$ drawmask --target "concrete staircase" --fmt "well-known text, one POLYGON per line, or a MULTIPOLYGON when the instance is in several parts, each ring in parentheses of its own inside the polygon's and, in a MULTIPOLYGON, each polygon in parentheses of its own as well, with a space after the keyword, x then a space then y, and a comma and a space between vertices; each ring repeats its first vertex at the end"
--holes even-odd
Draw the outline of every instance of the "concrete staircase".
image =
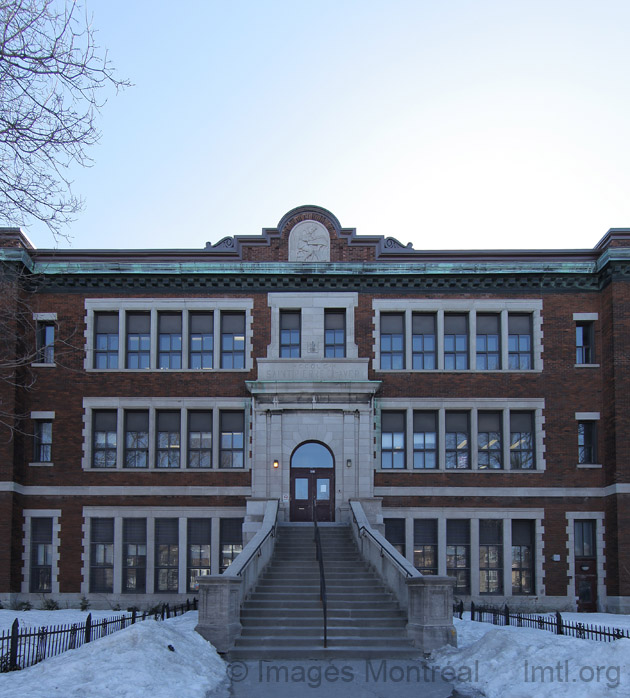
POLYGON ((242 633, 229 655, 230 659, 276 659, 371 658, 418 658, 420 654, 406 637, 406 617, 395 600, 361 558, 347 524, 320 524, 320 529, 328 598, 328 647, 323 648, 323 617, 320 590, 319 565, 315 558, 314 529, 312 524, 278 524, 274 554, 253 592, 243 604, 241 612, 242 633))

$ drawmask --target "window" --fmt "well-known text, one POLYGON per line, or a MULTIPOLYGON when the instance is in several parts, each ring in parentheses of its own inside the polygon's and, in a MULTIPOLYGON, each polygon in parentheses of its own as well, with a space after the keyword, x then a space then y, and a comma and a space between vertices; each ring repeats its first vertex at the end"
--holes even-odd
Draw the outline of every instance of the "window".
POLYGON ((189 317, 189 368, 194 369, 211 369, 213 366, 213 354, 214 350, 213 333, 213 313, 191 313, 189 317))
POLYGON ((434 314, 424 314, 414 313, 412 317, 412 368, 415 370, 431 370, 436 369, 436 318, 434 314))
POLYGON ((596 424, 592 421, 580 421, 578 424, 578 463, 583 464, 592 464, 597 462, 596 435, 596 424))
POLYGON ((380 317, 380 354, 381 370, 401 370, 405 368, 404 337, 405 332, 404 327, 404 313, 382 313, 380 317))
POLYGON ((43 463, 52 462, 52 421, 44 420, 38 420, 34 422, 34 461, 38 463, 43 463))
POLYGON ((36 327, 36 351, 37 355, 36 359, 37 363, 54 364, 54 344, 55 326, 54 322, 42 321, 38 321, 36 327))
POLYGON ((225 312, 221 314, 221 368, 228 369, 243 369, 245 366, 245 314, 240 312, 236 313, 225 312))
POLYGON ((479 314, 476 318, 476 368, 479 370, 499 370, 501 367, 500 354, 500 319, 498 315, 487 315, 479 314))
POLYGON ((345 358, 345 336, 346 332, 345 327, 345 310, 326 310, 324 319, 325 323, 325 358, 345 358))
POLYGON ((414 521, 414 565, 423 575, 438 575, 438 536, 437 519, 418 519, 414 521))
POLYGON ((469 433, 469 417, 467 412, 446 412, 445 457, 445 467, 448 469, 469 469, 471 466, 470 462, 469 433))
POLYGON ((593 520, 575 520, 574 524, 575 550, 575 558, 593 558, 596 556, 595 537, 595 526, 596 522, 593 520))
POLYGON ((177 518, 157 518, 155 522, 155 592, 178 592, 179 561, 179 522, 177 518))
POLYGON ((222 518, 220 521, 220 573, 224 572, 242 550, 242 534, 243 518, 222 518))
POLYGON ((221 411, 220 416, 220 468, 244 468, 244 412, 221 411))
POLYGON ((405 555, 405 519, 393 518, 384 518, 385 532, 385 539, 404 557, 405 555))
POLYGON ((300 357, 300 349, 301 345, 300 338, 300 329, 301 319, 299 311, 280 311, 280 352, 279 354, 281 358, 296 358, 300 357))
POLYGON ((158 369, 182 369, 182 318, 181 313, 158 313, 158 369))
POLYGON ((503 543, 503 520, 479 520, 479 581, 481 594, 503 594, 503 557, 502 553, 503 543))
POLYGON ((188 591, 192 592, 198 591, 199 587, 197 577, 210 575, 211 571, 211 559, 210 555, 211 547, 211 519, 188 519, 187 524, 188 564, 188 591))
POLYGON ((529 412, 510 412, 510 465, 511 469, 533 469, 535 465, 534 456, 534 442, 533 415, 529 412))
POLYGON ((31 531, 30 556, 30 592, 48 593, 52 591, 52 582, 53 518, 35 517, 30 520, 31 531))
POLYGON ((501 429, 502 414, 498 412, 478 412, 478 469, 500 469, 503 467, 502 462, 502 446, 501 429))
POLYGON ((188 468, 212 468, 212 412, 192 411, 188 413, 188 468))
POLYGON ((156 463, 157 468, 180 468, 180 445, 181 415, 180 411, 158 411, 156 417, 157 428, 156 429, 157 434, 156 463))
POLYGON ((590 364, 594 363, 594 338, 593 323, 589 321, 580 321, 576 323, 576 364, 590 364))
POLYGON ((469 520, 456 520, 447 520, 447 576, 455 577, 456 581, 454 589, 454 594, 470 594, 470 524, 469 520))
POLYGON ((534 522, 530 520, 512 520, 512 595, 518 595, 535 594, 534 579, 534 522))
POLYGON ((113 582, 114 518, 91 518, 90 523, 90 593, 113 593, 113 582))
POLYGON ((510 370, 530 370, 532 367, 532 322, 531 315, 527 314, 509 314, 508 319, 508 361, 510 370))
POLYGON ((96 468, 115 468, 117 464, 117 414, 115 410, 101 410, 93 412, 93 433, 92 456, 92 466, 96 468))
POLYGON ((127 346, 126 367, 129 369, 146 369, 150 368, 150 328, 151 322, 149 313, 127 313, 127 346))
POLYGON ((144 593, 146 589, 146 550, 147 536, 146 519, 140 518, 124 518, 123 523, 123 570, 122 587, 123 593, 144 593))
POLYGON ((414 456, 413 467, 416 469, 434 469, 438 467, 437 454, 437 412, 424 412, 416 411, 413 416, 413 442, 414 456))
POLYGON ((382 412, 381 417, 381 467, 385 469, 401 469, 405 468, 405 412, 382 412))
POLYGON ((119 320, 118 313, 95 313, 95 320, 94 345, 94 368, 99 369, 118 369, 119 340, 119 320))
POLYGON ((468 320, 467 315, 444 315, 444 366, 445 370, 464 370, 468 369, 468 320))
POLYGON ((149 415, 148 411, 127 411, 125 414, 125 468, 148 468, 149 433, 149 415))

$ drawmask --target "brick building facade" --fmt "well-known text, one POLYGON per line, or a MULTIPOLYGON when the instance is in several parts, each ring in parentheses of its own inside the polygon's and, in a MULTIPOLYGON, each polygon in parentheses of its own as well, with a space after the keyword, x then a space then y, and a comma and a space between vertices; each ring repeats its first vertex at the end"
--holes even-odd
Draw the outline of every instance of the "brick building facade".
POLYGON ((2 363, 0 469, 0 602, 51 597, 73 605, 84 595, 95 605, 146 605, 195 593, 195 577, 224 570, 259 525, 260 500, 279 499, 286 520, 348 520, 350 499, 360 499, 390 541, 424 573, 456 576, 456 597, 518 607, 630 611, 630 409, 630 230, 611 230, 593 250, 418 251, 391 238, 359 236, 324 209, 305 205, 286 214, 276 228, 224 240, 199 250, 36 250, 19 229, 0 229, 4 316, 9 324, 2 363))

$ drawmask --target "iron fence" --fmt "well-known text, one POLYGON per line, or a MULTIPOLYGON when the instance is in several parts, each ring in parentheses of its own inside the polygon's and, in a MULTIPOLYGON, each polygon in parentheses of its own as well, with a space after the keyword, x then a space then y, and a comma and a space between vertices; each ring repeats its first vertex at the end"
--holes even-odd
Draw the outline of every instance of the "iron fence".
MULTIPOLYGON (((525 627, 545 630, 560 635, 564 635, 578 638, 609 642, 624 638, 630 639, 630 629, 625 629, 610 627, 604 627, 598 624, 589 624, 581 622, 574 622, 563 619, 560 612, 548 614, 537 614, 517 612, 512 613, 507 605, 503 609, 487 606, 478 606, 471 602, 471 620, 490 623, 500 626, 525 627)), ((461 601, 453 605, 453 615, 461 619, 464 612, 464 605, 461 601)))
POLYGON ((94 621, 89 613, 85 622, 21 629, 17 617, 10 630, 0 634, 0 673, 27 668, 49 657, 58 655, 68 650, 77 648, 84 644, 111 634, 137 622, 149 619, 162 620, 181 615, 188 611, 197 609, 198 603, 197 598, 178 605, 163 604, 157 610, 140 612, 135 610, 126 614, 94 621))

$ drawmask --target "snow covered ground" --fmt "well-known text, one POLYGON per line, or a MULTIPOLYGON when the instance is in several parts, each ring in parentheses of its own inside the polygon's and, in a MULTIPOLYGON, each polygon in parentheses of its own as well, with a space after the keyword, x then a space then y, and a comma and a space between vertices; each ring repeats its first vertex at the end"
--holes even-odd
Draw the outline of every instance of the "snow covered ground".
MULTIPOLYGON (((162 622, 151 620, 138 623, 111 635, 44 661, 23 671, 0 674, 0 697, 5 698, 144 698, 204 698, 211 691, 221 691, 226 685, 226 665, 210 644, 194 631, 197 620, 197 612, 191 612, 182 616, 162 622)), ((29 611, 33 619, 42 612, 29 611)), ((56 611, 52 615, 65 614, 69 611, 56 611)))

